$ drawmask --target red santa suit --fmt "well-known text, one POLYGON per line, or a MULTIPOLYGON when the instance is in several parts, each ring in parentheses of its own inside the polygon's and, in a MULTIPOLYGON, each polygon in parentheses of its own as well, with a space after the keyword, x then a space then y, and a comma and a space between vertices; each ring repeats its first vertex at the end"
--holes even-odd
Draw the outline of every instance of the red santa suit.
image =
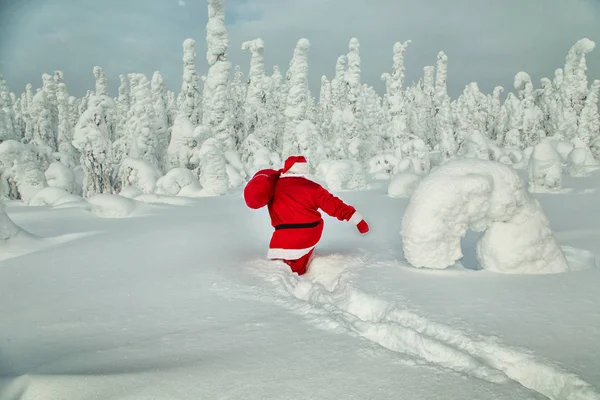
POLYGON ((272 225, 275 229, 271 239, 267 258, 284 260, 299 276, 305 273, 313 251, 322 236, 324 222, 319 210, 323 210, 328 215, 342 221, 347 221, 355 225, 362 234, 368 232, 368 225, 354 208, 333 195, 317 183, 308 179, 308 165, 305 158, 301 156, 294 156, 287 159, 280 176, 274 188, 271 200, 268 204, 268 208, 272 225))

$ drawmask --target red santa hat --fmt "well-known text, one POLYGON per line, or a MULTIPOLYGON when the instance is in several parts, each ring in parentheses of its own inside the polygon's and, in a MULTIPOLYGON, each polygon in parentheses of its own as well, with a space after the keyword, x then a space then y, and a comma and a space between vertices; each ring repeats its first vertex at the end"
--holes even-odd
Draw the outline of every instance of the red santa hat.
POLYGON ((308 170, 308 166, 306 158, 303 156, 290 156, 285 160, 284 167, 282 171, 283 174, 290 172, 290 173, 299 172, 304 172, 308 170))

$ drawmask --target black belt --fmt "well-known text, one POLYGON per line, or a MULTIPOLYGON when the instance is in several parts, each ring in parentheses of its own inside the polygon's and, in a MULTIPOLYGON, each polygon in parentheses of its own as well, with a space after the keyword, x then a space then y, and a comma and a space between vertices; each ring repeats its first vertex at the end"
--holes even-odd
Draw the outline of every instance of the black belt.
POLYGON ((309 223, 289 224, 283 224, 277 225, 274 227, 276 231, 277 230, 286 229, 311 228, 318 226, 320 224, 320 220, 315 222, 309 223))

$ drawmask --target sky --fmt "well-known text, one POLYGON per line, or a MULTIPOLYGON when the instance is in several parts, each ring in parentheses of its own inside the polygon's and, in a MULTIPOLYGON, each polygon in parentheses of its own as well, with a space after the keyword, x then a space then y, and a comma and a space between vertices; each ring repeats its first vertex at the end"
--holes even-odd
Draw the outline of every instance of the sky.
MULTIPOLYGON (((233 65, 240 65, 245 73, 249 66, 249 54, 240 51, 242 42, 261 37, 265 43, 265 60, 268 73, 276 63, 286 73, 297 40, 307 38, 311 43, 309 58, 309 84, 317 97, 322 75, 333 77, 337 56, 347 53, 349 40, 354 36, 361 42, 362 80, 382 93, 384 89, 380 74, 391 71, 393 42, 412 40, 405 54, 408 84, 418 81, 426 65, 435 65, 438 51, 444 51, 449 57, 449 91, 455 98, 469 82, 477 82, 483 91, 490 92, 498 84, 512 91, 513 76, 520 71, 528 71, 537 87, 542 76, 553 77, 555 69, 563 67, 567 51, 577 40, 586 37, 600 44, 600 0, 227 0, 227 24, 230 42, 228 55, 233 65)), ((40 88, 42 74, 62 70, 70 94, 80 96, 94 87, 93 66, 98 65, 104 68, 108 78, 111 92, 116 95, 119 74, 141 72, 150 76, 156 70, 163 72, 168 88, 178 92, 181 84, 182 64, 182 43, 187 37, 197 40, 197 68, 201 75, 207 71, 205 32, 207 17, 207 2, 201 0, 0 0, 0 69, 12 91, 20 94, 28 82, 40 88)), ((600 47, 588 57, 588 77, 600 80, 600 47)))

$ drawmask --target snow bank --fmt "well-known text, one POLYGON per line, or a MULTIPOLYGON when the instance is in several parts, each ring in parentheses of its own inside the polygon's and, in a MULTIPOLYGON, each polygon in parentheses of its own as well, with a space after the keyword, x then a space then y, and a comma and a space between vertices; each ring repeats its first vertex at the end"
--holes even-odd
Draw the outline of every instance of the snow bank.
POLYGON ((415 267, 441 269, 449 267, 462 257, 460 241, 469 229, 485 232, 477 247, 477 255, 480 265, 485 269, 505 273, 553 273, 567 271, 568 267, 564 256, 550 229, 549 224, 539 204, 525 189, 523 183, 513 169, 500 163, 480 160, 460 160, 450 162, 436 170, 422 181, 412 196, 402 221, 402 233, 404 253, 408 261, 415 267))
POLYGON ((45 177, 49 186, 55 188, 63 189, 66 192, 74 194, 80 194, 81 190, 77 185, 74 171, 69 168, 61 162, 53 162, 45 172, 45 177))
POLYGON ((129 187, 122 188, 122 190, 117 194, 119 195, 126 198, 133 199, 138 196, 144 194, 142 190, 138 188, 133 186, 129 186, 129 187))
POLYGON ((410 197, 413 192, 422 178, 420 176, 412 173, 401 173, 394 177, 390 183, 388 187, 388 195, 391 197, 410 197))
POLYGON ((30 201, 29 205, 34 206, 55 206, 64 205, 67 203, 76 203, 83 202, 82 197, 72 194, 65 190, 57 187, 46 187, 38 192, 30 201))
POLYGON ((548 140, 545 140, 534 147, 533 152, 529 160, 528 168, 529 180, 529 192, 555 192, 561 190, 562 176, 562 161, 559 154, 548 140))
POLYGON ((121 188, 132 186, 134 186, 140 189, 147 194, 154 193, 157 181, 161 176, 161 174, 157 167, 145 161, 137 159, 124 159, 120 167, 118 174, 118 178, 121 188))
POLYGON ((156 194, 161 195, 167 195, 174 196, 197 193, 201 190, 201 187, 197 177, 189 170, 185 168, 175 168, 167 172, 167 174, 159 179, 156 184, 156 194))
POLYGON ((354 190, 363 190, 367 188, 366 178, 363 170, 361 166, 358 162, 350 160, 340 160, 336 161, 326 162, 320 164, 317 168, 317 177, 324 180, 328 188, 333 191, 354 190))
POLYGON ((20 232, 20 228, 12 221, 5 211, 5 207, 4 202, 0 201, 0 245, 5 244, 9 241, 8 240, 16 236, 20 232))
POLYGON ((134 200, 119 195, 107 194, 99 194, 87 199, 88 203, 90 203, 92 207, 92 212, 99 217, 108 218, 122 218, 132 216, 139 208, 139 203, 134 200))

